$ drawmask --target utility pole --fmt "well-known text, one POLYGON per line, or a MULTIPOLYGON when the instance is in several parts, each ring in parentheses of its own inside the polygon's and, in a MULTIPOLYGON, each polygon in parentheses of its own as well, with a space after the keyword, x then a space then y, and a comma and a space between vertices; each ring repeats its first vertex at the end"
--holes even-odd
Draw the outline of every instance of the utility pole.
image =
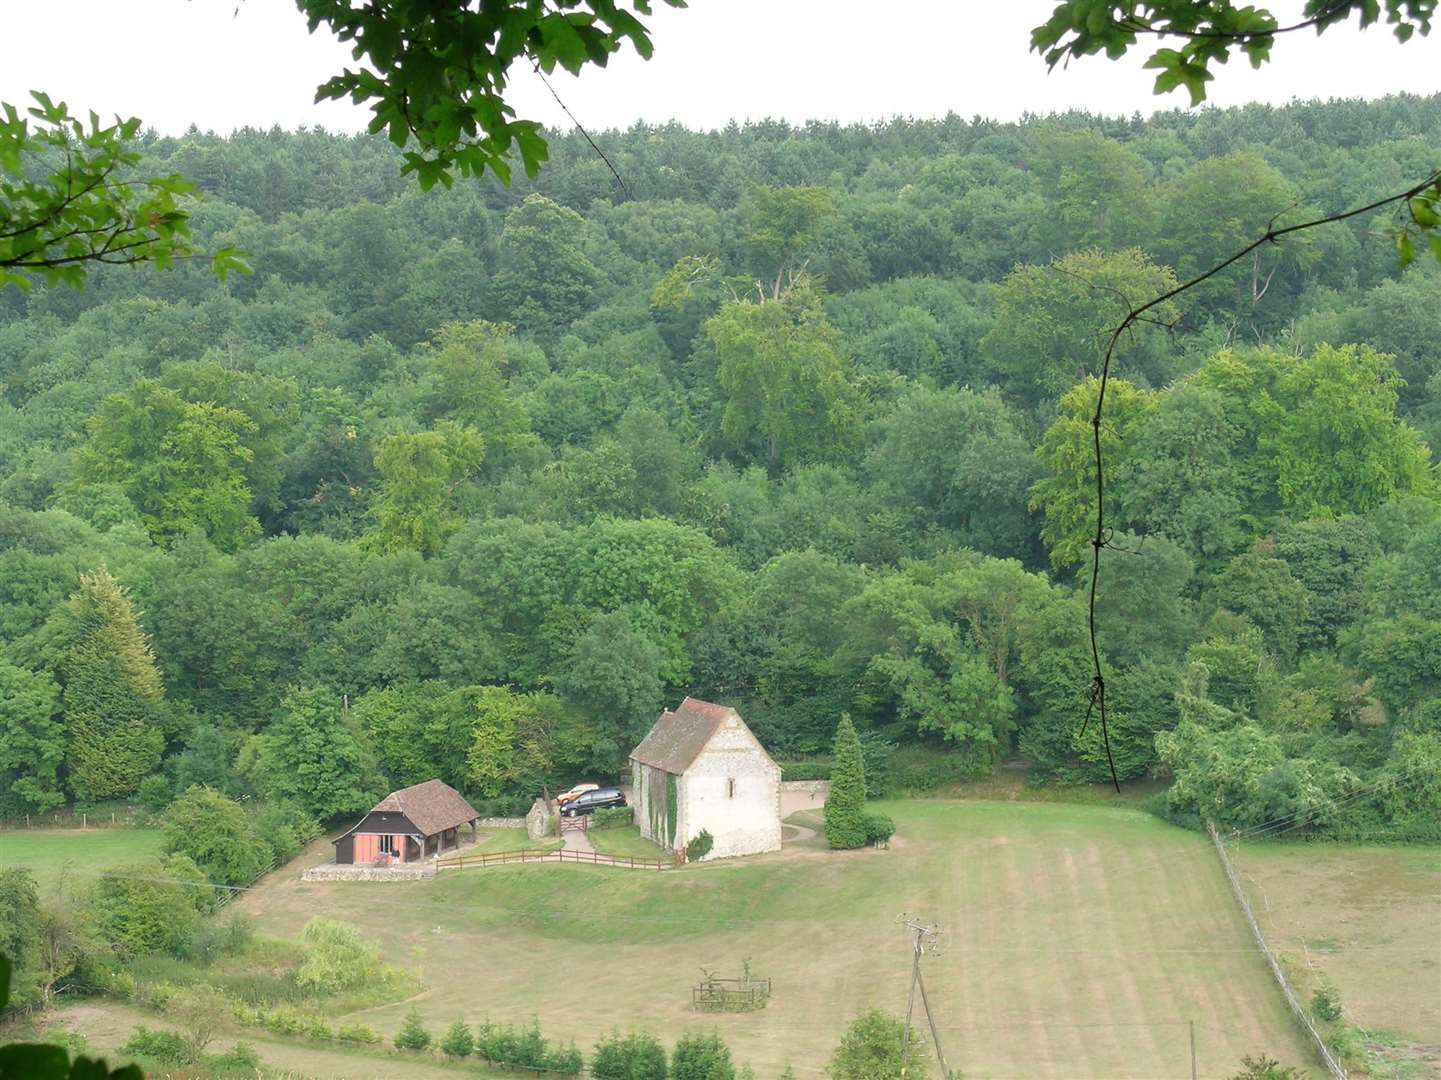
POLYGON ((941 931, 939 927, 902 913, 896 921, 912 932, 912 976, 909 989, 902 1043, 902 1076, 908 1076, 911 1022, 916 992, 918 987, 940 1066, 942 1078, 949 1080, 951 1073, 943 1054, 935 1018, 930 1007, 921 971, 921 956, 928 951, 933 956, 939 954, 938 938, 941 931))

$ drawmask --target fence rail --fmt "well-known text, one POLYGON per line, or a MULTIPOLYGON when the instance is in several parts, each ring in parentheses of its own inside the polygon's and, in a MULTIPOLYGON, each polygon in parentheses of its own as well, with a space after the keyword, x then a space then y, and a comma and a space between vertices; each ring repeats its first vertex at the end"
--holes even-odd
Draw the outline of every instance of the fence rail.
POLYGON ((1249 925, 1258 946, 1283 994, 1290 1009, 1310 1037, 1334 1080, 1348 1080, 1348 1073, 1333 1053, 1317 1029, 1312 1019, 1300 1002, 1273 951, 1266 940, 1234 868, 1232 861, 1213 823, 1208 821, 1207 828, 1235 897, 1249 925))
POLYGON ((435 866, 437 870, 480 868, 511 863, 538 862, 570 862, 594 865, 618 866, 622 868, 664 870, 679 865, 682 860, 679 856, 672 860, 639 858, 563 849, 521 849, 515 851, 458 855, 436 861, 435 866))
POLYGON ((698 1011, 751 1011, 765 1007, 771 995, 771 979, 737 979, 709 978, 692 988, 692 1008, 698 1011))
POLYGON ((0 831, 35 829, 70 829, 83 830, 142 827, 147 815, 132 809, 119 812, 104 810, 94 812, 84 811, 72 811, 67 809, 0 819, 0 831))
POLYGON ((506 1062, 490 1058, 478 1053, 478 1056, 492 1068, 521 1074, 532 1075, 562 1076, 571 1077, 582 1075, 582 1072, 568 1072, 551 1068, 506 1062))

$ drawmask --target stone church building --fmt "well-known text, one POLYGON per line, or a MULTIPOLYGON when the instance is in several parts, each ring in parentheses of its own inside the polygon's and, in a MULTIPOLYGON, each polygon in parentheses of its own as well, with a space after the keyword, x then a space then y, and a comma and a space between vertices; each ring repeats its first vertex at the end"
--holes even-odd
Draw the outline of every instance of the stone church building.
POLYGON ((707 859, 775 851, 781 848, 780 770, 734 709, 687 697, 674 711, 665 711, 631 755, 634 818, 643 836, 669 850, 680 851, 704 829, 715 839, 707 859))

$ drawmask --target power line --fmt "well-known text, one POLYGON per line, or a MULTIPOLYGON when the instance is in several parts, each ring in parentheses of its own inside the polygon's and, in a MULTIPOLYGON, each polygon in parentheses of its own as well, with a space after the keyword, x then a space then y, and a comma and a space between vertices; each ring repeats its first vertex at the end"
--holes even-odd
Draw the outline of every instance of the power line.
POLYGON ((533 62, 534 71, 556 102, 565 113, 596 154, 605 164, 616 181, 626 199, 630 199, 630 193, 621 175, 611 161, 585 128, 578 120, 554 89, 542 70, 538 62, 533 62))
POLYGON ((1364 786, 1341 798, 1332 800, 1326 807, 1307 807, 1245 829, 1234 831, 1227 839, 1237 841, 1257 838, 1269 834, 1273 835, 1301 825, 1300 819, 1309 815, 1331 812, 1356 800, 1380 791, 1392 783, 1403 784, 1423 776, 1423 770, 1417 764, 1402 772, 1395 779, 1387 778, 1364 786))
POLYGON ((1441 183, 1441 169, 1406 190, 1377 200, 1369 204, 1296 224, 1278 227, 1273 217, 1264 234, 1208 269, 1132 308, 1110 334, 1099 374, 1096 404, 1091 420, 1095 474, 1095 529, 1090 544, 1093 550, 1088 595, 1088 630, 1093 673, 1081 735, 1086 731, 1093 715, 1098 713, 1107 760, 1115 790, 1121 792, 1113 757, 1108 726, 1105 679, 1098 642, 1097 625, 1097 601, 1102 549, 1110 547, 1113 530, 1106 526, 1103 468, 1102 428, 1106 396, 1110 381, 1116 347, 1124 334, 1152 310, 1221 273, 1250 254, 1291 234, 1363 215, 1392 204, 1405 205, 1408 200, 1441 183))
POLYGON ((126 874, 102 871, 86 871, 72 870, 66 872, 75 876, 100 879, 121 880, 163 884, 174 884, 200 888, 224 890, 234 892, 249 891, 257 886, 238 886, 188 879, 126 874))

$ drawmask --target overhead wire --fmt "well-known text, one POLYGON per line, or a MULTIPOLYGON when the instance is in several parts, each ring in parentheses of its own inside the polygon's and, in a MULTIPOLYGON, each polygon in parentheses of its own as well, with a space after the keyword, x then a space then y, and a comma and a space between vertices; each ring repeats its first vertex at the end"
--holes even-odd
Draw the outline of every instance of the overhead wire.
POLYGON ((1300 818, 1329 812, 1386 788, 1393 783, 1405 783, 1420 777, 1423 772, 1419 765, 1413 765, 1410 769, 1404 770, 1396 777, 1374 782, 1357 789, 1348 795, 1332 800, 1327 806, 1307 807, 1231 833, 1227 839, 1245 840, 1286 831, 1290 828, 1298 827, 1300 818))

